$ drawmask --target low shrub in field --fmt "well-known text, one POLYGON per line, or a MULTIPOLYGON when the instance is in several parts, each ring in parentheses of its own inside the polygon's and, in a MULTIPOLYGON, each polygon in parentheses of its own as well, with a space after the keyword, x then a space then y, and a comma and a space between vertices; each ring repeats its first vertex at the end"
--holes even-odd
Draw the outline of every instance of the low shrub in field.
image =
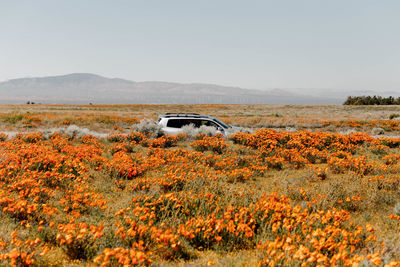
POLYGON ((138 144, 140 143, 147 138, 145 134, 135 131, 133 131, 129 133, 126 138, 127 140, 128 141, 132 143, 132 142, 138 144))
POLYGON ((153 140, 149 141, 148 146, 152 147, 167 148, 176 145, 178 138, 177 136, 172 136, 166 135, 168 136, 162 136, 153 140))
POLYGON ((206 136, 213 136, 218 133, 217 129, 215 127, 202 125, 201 127, 196 127, 192 124, 188 124, 190 125, 186 125, 181 128, 182 132, 188 136, 193 138, 194 137, 200 134, 206 136))
POLYGON ((157 122, 147 119, 142 119, 138 124, 134 124, 132 127, 132 130, 135 131, 142 133, 143 133, 150 136, 157 137, 161 136, 163 134, 162 130, 162 126, 157 123, 157 122))
POLYGON ((333 173, 343 173, 349 170, 360 174, 365 175, 369 174, 375 170, 373 169, 375 169, 373 165, 367 162, 367 160, 365 156, 357 157, 359 158, 354 158, 350 156, 350 157, 343 158, 339 158, 333 157, 328 160, 328 165, 330 169, 333 173))
POLYGON ((378 128, 374 128, 371 130, 371 134, 374 135, 381 135, 385 134, 385 130, 381 128, 377 127, 378 128))
POLYGON ((49 250, 48 246, 43 246, 43 242, 39 238, 31 239, 22 237, 16 232, 12 232, 9 242, 5 242, 3 238, 7 238, 4 236, 0 238, 0 262, 3 264, 13 266, 28 266, 43 263, 40 258, 45 255, 49 250))
POLYGON ((216 153, 221 154, 226 150, 227 146, 224 138, 222 138, 222 135, 218 135, 214 137, 205 136, 200 139, 195 141, 191 143, 191 145, 195 150, 203 152, 208 150, 216 153))
POLYGON ((95 246, 95 241, 104 235, 102 231, 105 226, 99 225, 101 226, 89 225, 86 223, 77 223, 71 222, 67 224, 59 224, 57 228, 59 232, 56 238, 60 245, 66 252, 69 257, 73 259, 83 259, 85 260, 93 258, 97 251, 97 249, 95 246))
POLYGON ((400 117, 400 114, 394 113, 392 114, 390 114, 389 119, 392 120, 396 118, 400 117))
POLYGON ((122 247, 112 248, 113 249, 108 248, 104 249, 101 254, 96 257, 93 261, 96 264, 100 266, 141 266, 145 265, 146 266, 151 264, 152 260, 150 259, 152 254, 143 246, 143 241, 138 243, 134 243, 131 248, 126 248, 122 247))
POLYGON ((63 134, 65 134, 71 138, 79 138, 85 135, 91 134, 90 133, 90 131, 86 128, 81 128, 75 125, 70 125, 64 130, 59 131, 63 134))
POLYGON ((4 118, 3 121, 7 123, 14 124, 17 122, 22 121, 24 118, 25 117, 21 114, 10 114, 10 115, 4 118))
POLYGON ((395 148, 400 147, 400 138, 390 138, 384 137, 379 139, 382 145, 386 146, 390 148, 395 148))
POLYGON ((0 133, 0 141, 6 141, 8 139, 8 135, 4 133, 0 133))
POLYGON ((382 158, 382 159, 386 165, 393 165, 399 162, 400 160, 400 155, 396 154, 392 154, 394 153, 387 155, 382 158))
POLYGON ((113 154, 113 158, 109 161, 107 166, 113 175, 114 175, 120 178, 131 179, 139 175, 143 172, 143 168, 134 164, 133 160, 132 160, 131 156, 123 151, 119 151, 113 154))
POLYGON ((125 140, 126 138, 126 136, 118 133, 112 133, 107 136, 107 140, 110 142, 121 142, 125 140))
POLYGON ((242 132, 243 133, 253 133, 254 131, 254 130, 250 128, 240 127, 233 127, 231 128, 225 129, 225 134, 227 138, 231 138, 234 134, 242 132))

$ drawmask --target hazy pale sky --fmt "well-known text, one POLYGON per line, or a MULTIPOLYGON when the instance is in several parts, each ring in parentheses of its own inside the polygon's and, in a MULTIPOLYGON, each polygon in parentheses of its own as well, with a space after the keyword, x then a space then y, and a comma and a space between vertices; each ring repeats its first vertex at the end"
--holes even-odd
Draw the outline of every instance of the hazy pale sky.
POLYGON ((400 0, 296 0, 288 1, 182 0, 103 1, 99 0, 62 1, 54 0, 0 0, 0 80, 16 78, 66 74, 74 72, 89 72, 111 77, 118 77, 137 81, 154 80, 163 81, 212 83, 262 89, 273 88, 316 88, 393 90, 400 89, 400 0))

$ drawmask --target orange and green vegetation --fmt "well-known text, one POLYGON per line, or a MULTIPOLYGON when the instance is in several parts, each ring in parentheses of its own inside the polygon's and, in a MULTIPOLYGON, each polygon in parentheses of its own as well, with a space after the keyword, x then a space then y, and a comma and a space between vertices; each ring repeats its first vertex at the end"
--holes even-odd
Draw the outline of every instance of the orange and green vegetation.
MULTIPOLYGON (((400 139, 386 136, 378 138, 362 132, 343 134, 336 132, 303 130, 292 132, 261 128, 252 133, 237 133, 225 139, 222 135, 189 137, 185 135, 156 137, 149 134, 117 129, 113 129, 104 139, 90 135, 68 135, 57 132, 48 134, 38 131, 18 134, 12 137, 0 134, 0 265, 23 266, 173 266, 177 265, 210 266, 355 266, 400 266, 400 176, 400 139)), ((43 126, 51 124, 46 117, 38 116, 43 126)), ((122 116, 109 110, 117 107, 103 107, 112 116, 122 116)))
POLYGON ((372 128, 380 127, 389 135, 400 135, 400 106, 395 105, 387 106, 307 106, 285 105, 108 105, 0 105, 0 131, 34 131, 52 128, 64 127, 75 125, 96 131, 109 133, 116 130, 121 132, 128 133, 131 125, 145 118, 156 120, 158 115, 168 112, 192 112, 213 116, 229 124, 245 127, 260 128, 294 128, 300 130, 322 130, 332 132, 345 132, 351 130, 361 131, 371 133, 372 128))

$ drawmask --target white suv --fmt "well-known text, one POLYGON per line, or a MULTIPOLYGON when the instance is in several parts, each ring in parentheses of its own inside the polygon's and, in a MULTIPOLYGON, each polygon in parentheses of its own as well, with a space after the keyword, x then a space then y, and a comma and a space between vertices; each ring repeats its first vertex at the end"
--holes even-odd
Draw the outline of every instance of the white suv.
POLYGON ((164 115, 160 115, 158 119, 158 124, 162 125, 162 129, 165 134, 173 135, 177 134, 182 133, 182 127, 188 125, 192 125, 197 128, 199 128, 204 125, 204 126, 208 126, 215 127, 219 133, 225 134, 226 129, 231 127, 218 120, 209 116, 202 115, 194 113, 167 113, 164 115))

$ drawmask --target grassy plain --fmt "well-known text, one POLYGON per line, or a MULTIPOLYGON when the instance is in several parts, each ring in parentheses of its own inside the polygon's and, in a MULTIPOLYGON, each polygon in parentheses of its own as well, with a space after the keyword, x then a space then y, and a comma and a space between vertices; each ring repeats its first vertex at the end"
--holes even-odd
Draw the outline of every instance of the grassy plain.
POLYGON ((285 105, 115 105, 111 106, 101 105, 82 105, 78 106, 62 105, 0 105, 1 130, 18 130, 25 131, 29 129, 60 127, 70 124, 86 127, 92 130, 99 130, 110 132, 114 130, 113 128, 118 126, 129 131, 131 123, 145 118, 157 120, 158 115, 168 112, 188 112, 205 114, 216 117, 226 122, 237 126, 261 128, 263 127, 278 128, 295 127, 299 129, 337 131, 342 131, 350 129, 368 132, 371 128, 383 126, 390 132, 397 132, 398 128, 382 123, 387 120, 400 116, 400 107, 396 106, 307 106, 285 105))
POLYGON ((142 105, 120 106, 3 105, 0 109, 1 130, 8 133, 23 132, 12 137, 0 136, 0 265, 81 266, 149 265, 162 266, 254 266, 258 265, 301 266, 346 266, 361 263, 366 266, 399 265, 400 253, 400 151, 399 124, 400 106, 294 106, 272 105, 142 105), (154 119, 165 112, 193 112, 210 115, 234 125, 253 128, 255 133, 236 133, 228 138, 201 136, 158 137, 132 131, 132 124, 146 118, 154 119), (93 133, 107 133, 105 138, 79 134, 41 134, 48 129, 64 129, 72 125, 88 129, 93 133))

